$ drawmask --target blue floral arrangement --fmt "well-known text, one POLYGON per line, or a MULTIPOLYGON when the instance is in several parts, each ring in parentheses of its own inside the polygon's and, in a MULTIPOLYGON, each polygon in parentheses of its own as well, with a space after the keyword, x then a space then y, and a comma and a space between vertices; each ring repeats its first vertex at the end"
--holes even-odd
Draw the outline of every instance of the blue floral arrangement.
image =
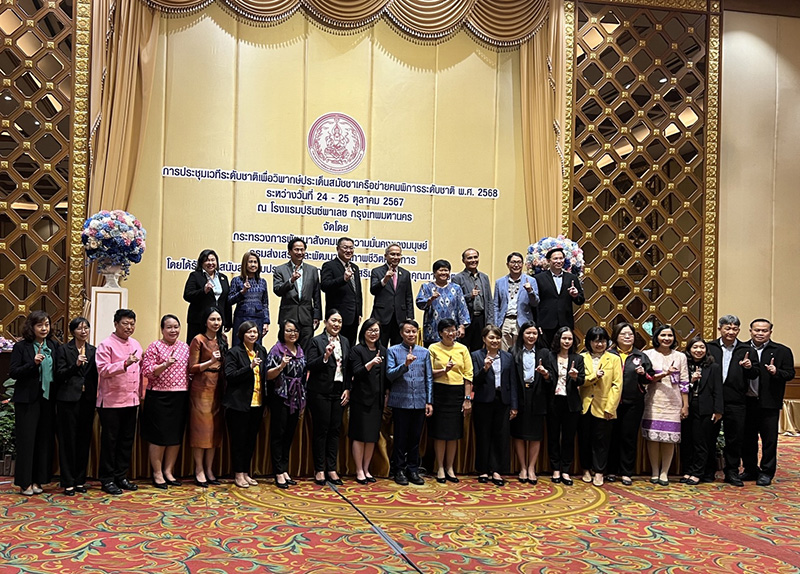
POLYGON ((103 210, 89 217, 84 223, 81 239, 85 249, 88 262, 97 262, 99 272, 113 266, 120 266, 124 276, 129 276, 131 264, 139 263, 145 250, 146 230, 142 227, 141 222, 128 212, 121 210, 115 210, 109 211, 103 210))
POLYGON ((533 275, 549 269, 549 264, 546 257, 547 252, 555 248, 560 248, 564 251, 565 259, 564 270, 572 273, 582 278, 585 266, 583 252, 577 243, 561 234, 556 237, 545 237, 528 247, 526 260, 526 264, 529 274, 533 275))

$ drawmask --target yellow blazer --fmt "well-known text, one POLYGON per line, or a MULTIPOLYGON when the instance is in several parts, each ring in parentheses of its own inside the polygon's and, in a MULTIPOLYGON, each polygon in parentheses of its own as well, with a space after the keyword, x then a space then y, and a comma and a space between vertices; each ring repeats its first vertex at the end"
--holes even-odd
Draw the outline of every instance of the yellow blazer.
POLYGON ((591 407, 591 414, 598 418, 604 418, 604 413, 609 413, 616 419, 616 410, 621 398, 622 386, 622 364, 619 356, 606 351, 600 358, 600 368, 604 373, 602 378, 597 377, 591 355, 583 352, 585 371, 586 375, 584 384, 579 388, 582 400, 582 413, 587 413, 591 407))

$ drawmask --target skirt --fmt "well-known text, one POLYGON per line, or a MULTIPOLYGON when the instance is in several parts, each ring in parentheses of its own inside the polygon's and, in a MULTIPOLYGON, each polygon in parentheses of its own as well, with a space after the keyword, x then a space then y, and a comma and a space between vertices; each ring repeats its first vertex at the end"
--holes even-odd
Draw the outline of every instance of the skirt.
POLYGON ((161 446, 173 446, 182 444, 186 420, 188 391, 164 391, 150 390, 146 392, 141 421, 141 437, 150 444, 161 446))
POLYGON ((465 384, 453 385, 438 383, 433 383, 433 413, 429 423, 429 436, 437 440, 460 440, 463 436, 464 417, 462 409, 465 393, 465 384))
POLYGON ((217 382, 217 374, 207 372, 201 377, 196 377, 192 380, 189 397, 189 437, 190 446, 196 448, 217 448, 221 446, 224 421, 221 405, 221 389, 217 382))
POLYGON ((510 421, 510 433, 513 438, 529 441, 539 441, 543 440, 544 434, 544 415, 532 414, 537 410, 534 401, 535 395, 533 387, 525 388, 523 385, 518 415, 510 421))
POLYGON ((372 405, 368 406, 358 403, 351 403, 349 411, 349 424, 348 435, 351 440, 370 443, 376 443, 379 439, 383 412, 382 401, 378 400, 372 405))

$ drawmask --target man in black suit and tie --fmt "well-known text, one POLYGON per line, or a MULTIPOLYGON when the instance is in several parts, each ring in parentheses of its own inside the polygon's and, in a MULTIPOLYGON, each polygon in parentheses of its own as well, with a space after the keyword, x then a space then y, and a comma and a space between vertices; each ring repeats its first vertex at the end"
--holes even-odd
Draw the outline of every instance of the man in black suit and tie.
POLYGON ((279 313, 279 323, 287 319, 293 320, 300 330, 299 346, 306 350, 322 317, 319 272, 317 268, 304 262, 306 250, 306 243, 303 239, 295 237, 289 240, 288 245, 290 261, 274 268, 273 277, 273 292, 281 298, 279 313))
POLYGON ((402 342, 400 327, 405 320, 414 320, 414 304, 410 273, 399 266, 402 256, 402 248, 397 244, 390 244, 386 249, 385 254, 386 264, 372 270, 370 280, 370 291, 374 298, 372 317, 377 319, 381 326, 381 343, 388 348, 390 340, 392 345, 396 345, 402 342))
POLYGON ((483 348, 482 330, 487 323, 491 324, 494 320, 494 303, 491 290, 491 282, 485 273, 478 271, 479 259, 479 252, 473 248, 468 248, 462 254, 462 261, 465 266, 463 271, 453 275, 452 281, 461 287, 468 308, 471 321, 466 328, 464 337, 461 341, 471 352, 483 348))
POLYGON ((341 237, 337 243, 337 257, 323 264, 320 272, 321 288, 326 294, 326 316, 330 309, 337 309, 342 317, 343 323, 341 334, 348 339, 351 345, 357 344, 357 331, 361 321, 362 305, 362 288, 358 266, 351 262, 354 250, 354 243, 352 239, 347 237, 341 237))
MULTIPOLYGON (((751 370, 746 371, 743 366, 745 359, 750 360, 751 346, 737 339, 740 329, 740 319, 733 315, 725 315, 718 320, 719 339, 708 342, 707 348, 709 353, 722 370, 724 408, 723 413, 725 442, 724 453, 724 481, 738 487, 745 486, 739 477, 739 472, 744 434, 746 394, 748 388, 751 370)), ((715 473, 710 469, 706 471, 709 478, 715 473)), ((719 430, 717 424, 717 435, 719 430)))
POLYGON ((581 305, 586 300, 578 276, 563 270, 565 259, 563 248, 554 248, 547 252, 546 257, 550 265, 550 270, 539 273, 535 276, 539 294, 538 325, 542 330, 546 345, 549 346, 556 331, 561 327, 574 328, 574 314, 573 305, 581 305))
POLYGON ((769 486, 776 472, 778 435, 780 411, 782 409, 786 383, 795 377, 793 353, 788 347, 771 341, 773 325, 768 319, 758 318, 750 323, 751 347, 748 358, 742 364, 747 369, 751 364, 755 369, 754 377, 750 379, 746 395, 746 414, 742 452, 744 471, 739 478, 744 481, 755 480, 758 486, 769 486), (762 450, 760 464, 758 460, 758 441, 760 435, 762 450))

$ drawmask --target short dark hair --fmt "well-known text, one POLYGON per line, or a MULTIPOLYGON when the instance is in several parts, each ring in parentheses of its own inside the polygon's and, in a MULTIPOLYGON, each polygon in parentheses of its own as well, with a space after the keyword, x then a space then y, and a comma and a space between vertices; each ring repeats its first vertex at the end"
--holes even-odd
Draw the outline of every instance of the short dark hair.
POLYGON ((713 363, 714 359, 712 355, 708 352, 708 345, 704 338, 700 335, 696 335, 687 342, 685 349, 685 354, 689 362, 692 363, 695 361, 691 354, 690 350, 697 342, 703 343, 706 348, 706 354, 702 360, 699 364, 702 367, 706 367, 713 363))
POLYGON ((563 256, 565 254, 564 249, 560 247, 556 247, 551 249, 546 252, 546 260, 550 260, 553 254, 557 252, 561 252, 563 256))
POLYGON ((471 247, 466 249, 462 252, 461 258, 462 256, 462 262, 465 257, 468 251, 475 251, 478 256, 480 255, 479 251, 476 249, 471 247))
POLYGON ((401 331, 405 325, 409 325, 413 327, 418 330, 419 330, 419 326, 418 322, 413 319, 406 319, 401 321, 399 327, 401 331))
POLYGON ((337 314, 341 316, 341 313, 338 309, 334 308, 328 308, 325 313, 324 318, 325 321, 327 322, 330 317, 335 314, 337 314))
POLYGON ((258 267, 255 273, 254 278, 258 280, 260 277, 261 265, 261 261, 259 256, 254 250, 249 250, 244 253, 240 267, 240 276, 243 280, 247 280, 247 266, 249 259, 251 256, 255 257, 258 263, 258 267))
MULTIPOLYGON (((34 329, 35 326, 46 321, 50 321, 50 317, 48 313, 42 310, 35 311, 32 311, 26 318, 22 327, 22 335, 25 340, 30 342, 35 341, 36 337, 34 329)), ((46 338, 52 338, 52 327, 46 338)))
MULTIPOLYGON (((531 328, 537 329, 537 337, 540 331, 534 321, 529 321, 522 324, 519 329, 517 338, 514 344, 514 350, 518 352, 523 348, 524 344, 523 336, 524 332, 531 328)), ((538 337, 535 347, 540 346, 541 342, 541 337, 538 337)))
POLYGON ((258 328, 258 324, 253 321, 249 320, 243 322, 239 327, 237 331, 237 337, 240 342, 244 345, 244 334, 248 331, 254 328, 258 328))
POLYGON ((773 323, 767 319, 765 318, 758 318, 753 320, 750 324, 750 328, 752 329, 753 325, 758 322, 763 322, 769 324, 771 331, 773 328, 773 323))
POLYGON ((162 330, 165 326, 165 324, 168 319, 172 319, 175 320, 180 326, 180 321, 178 317, 173 314, 165 314, 161 319, 160 323, 160 327, 162 330))
POLYGON ((523 264, 525 259, 524 257, 521 253, 514 251, 516 252, 511 252, 507 257, 507 258, 506 262, 509 263, 512 258, 516 256, 520 258, 523 262, 523 264))
POLYGON ((295 328, 299 333, 299 328, 297 324, 294 320, 290 319, 285 319, 279 323, 279 328, 277 338, 280 343, 285 344, 285 335, 286 325, 290 324, 295 327, 295 328))
POLYGON ((79 328, 81 324, 86 323, 87 327, 91 327, 89 320, 82 316, 78 316, 80 317, 73 318, 70 322, 68 326, 70 333, 74 335, 74 332, 79 328))
POLYGON ((451 318, 447 317, 440 320, 437 324, 437 332, 440 334, 446 329, 453 327, 457 327, 456 321, 451 318))
POLYGON ((669 324, 662 324, 655 328, 653 332, 652 338, 652 342, 653 348, 657 349, 660 346, 658 340, 658 336, 664 331, 668 329, 672 332, 673 336, 673 341, 670 347, 671 349, 675 349, 677 346, 677 338, 676 333, 673 327, 669 324))
POLYGON ((605 340, 607 348, 610 345, 611 339, 605 328, 598 326, 594 326, 589 329, 584 338, 584 344, 587 351, 591 353, 591 343, 597 340, 605 340))
POLYGON ((482 329, 481 336, 484 339, 488 334, 493 333, 502 338, 502 333, 501 329, 496 326, 492 324, 488 324, 482 329))
POLYGON ((573 336, 573 342, 571 347, 569 350, 570 353, 574 353, 576 349, 577 343, 576 338, 574 332, 571 328, 567 326, 563 326, 558 329, 555 333, 552 341, 551 342, 551 350, 554 354, 558 354, 561 350, 561 346, 560 342, 563 334, 569 331, 573 336))
POLYGON ((305 240, 300 237, 294 237, 290 238, 287 244, 287 249, 291 252, 295 243, 297 242, 301 242, 303 244, 304 248, 307 248, 307 244, 305 240))
POLYGON ((205 249, 200 252, 196 263, 195 270, 202 270, 202 267, 210 255, 213 255, 217 261, 219 266, 219 258, 216 252, 212 249, 205 249))
POLYGON ((129 318, 134 320, 135 323, 136 319, 136 315, 134 311, 130 309, 118 309, 114 315, 113 322, 118 323, 124 318, 129 318))
POLYGON ((624 328, 629 328, 634 336, 634 342, 633 346, 635 349, 636 345, 637 334, 635 329, 631 323, 625 322, 624 321, 614 325, 611 335, 611 341, 614 346, 617 346, 619 337, 621 332, 624 328))
MULTIPOLYGON (((363 323, 359 331, 358 336, 358 342, 363 345, 366 345, 366 331, 372 327, 377 324, 380 325, 379 321, 374 318, 369 318, 363 323)), ((378 341, 378 345, 381 343, 378 341)))
POLYGON ((435 273, 438 269, 443 268, 447 268, 448 270, 452 270, 452 267, 449 261, 443 259, 439 259, 434 262, 432 268, 433 272, 435 273))
POLYGON ((340 237, 337 241, 337 248, 341 247, 342 242, 348 241, 354 244, 355 243, 353 239, 349 237, 340 237))

